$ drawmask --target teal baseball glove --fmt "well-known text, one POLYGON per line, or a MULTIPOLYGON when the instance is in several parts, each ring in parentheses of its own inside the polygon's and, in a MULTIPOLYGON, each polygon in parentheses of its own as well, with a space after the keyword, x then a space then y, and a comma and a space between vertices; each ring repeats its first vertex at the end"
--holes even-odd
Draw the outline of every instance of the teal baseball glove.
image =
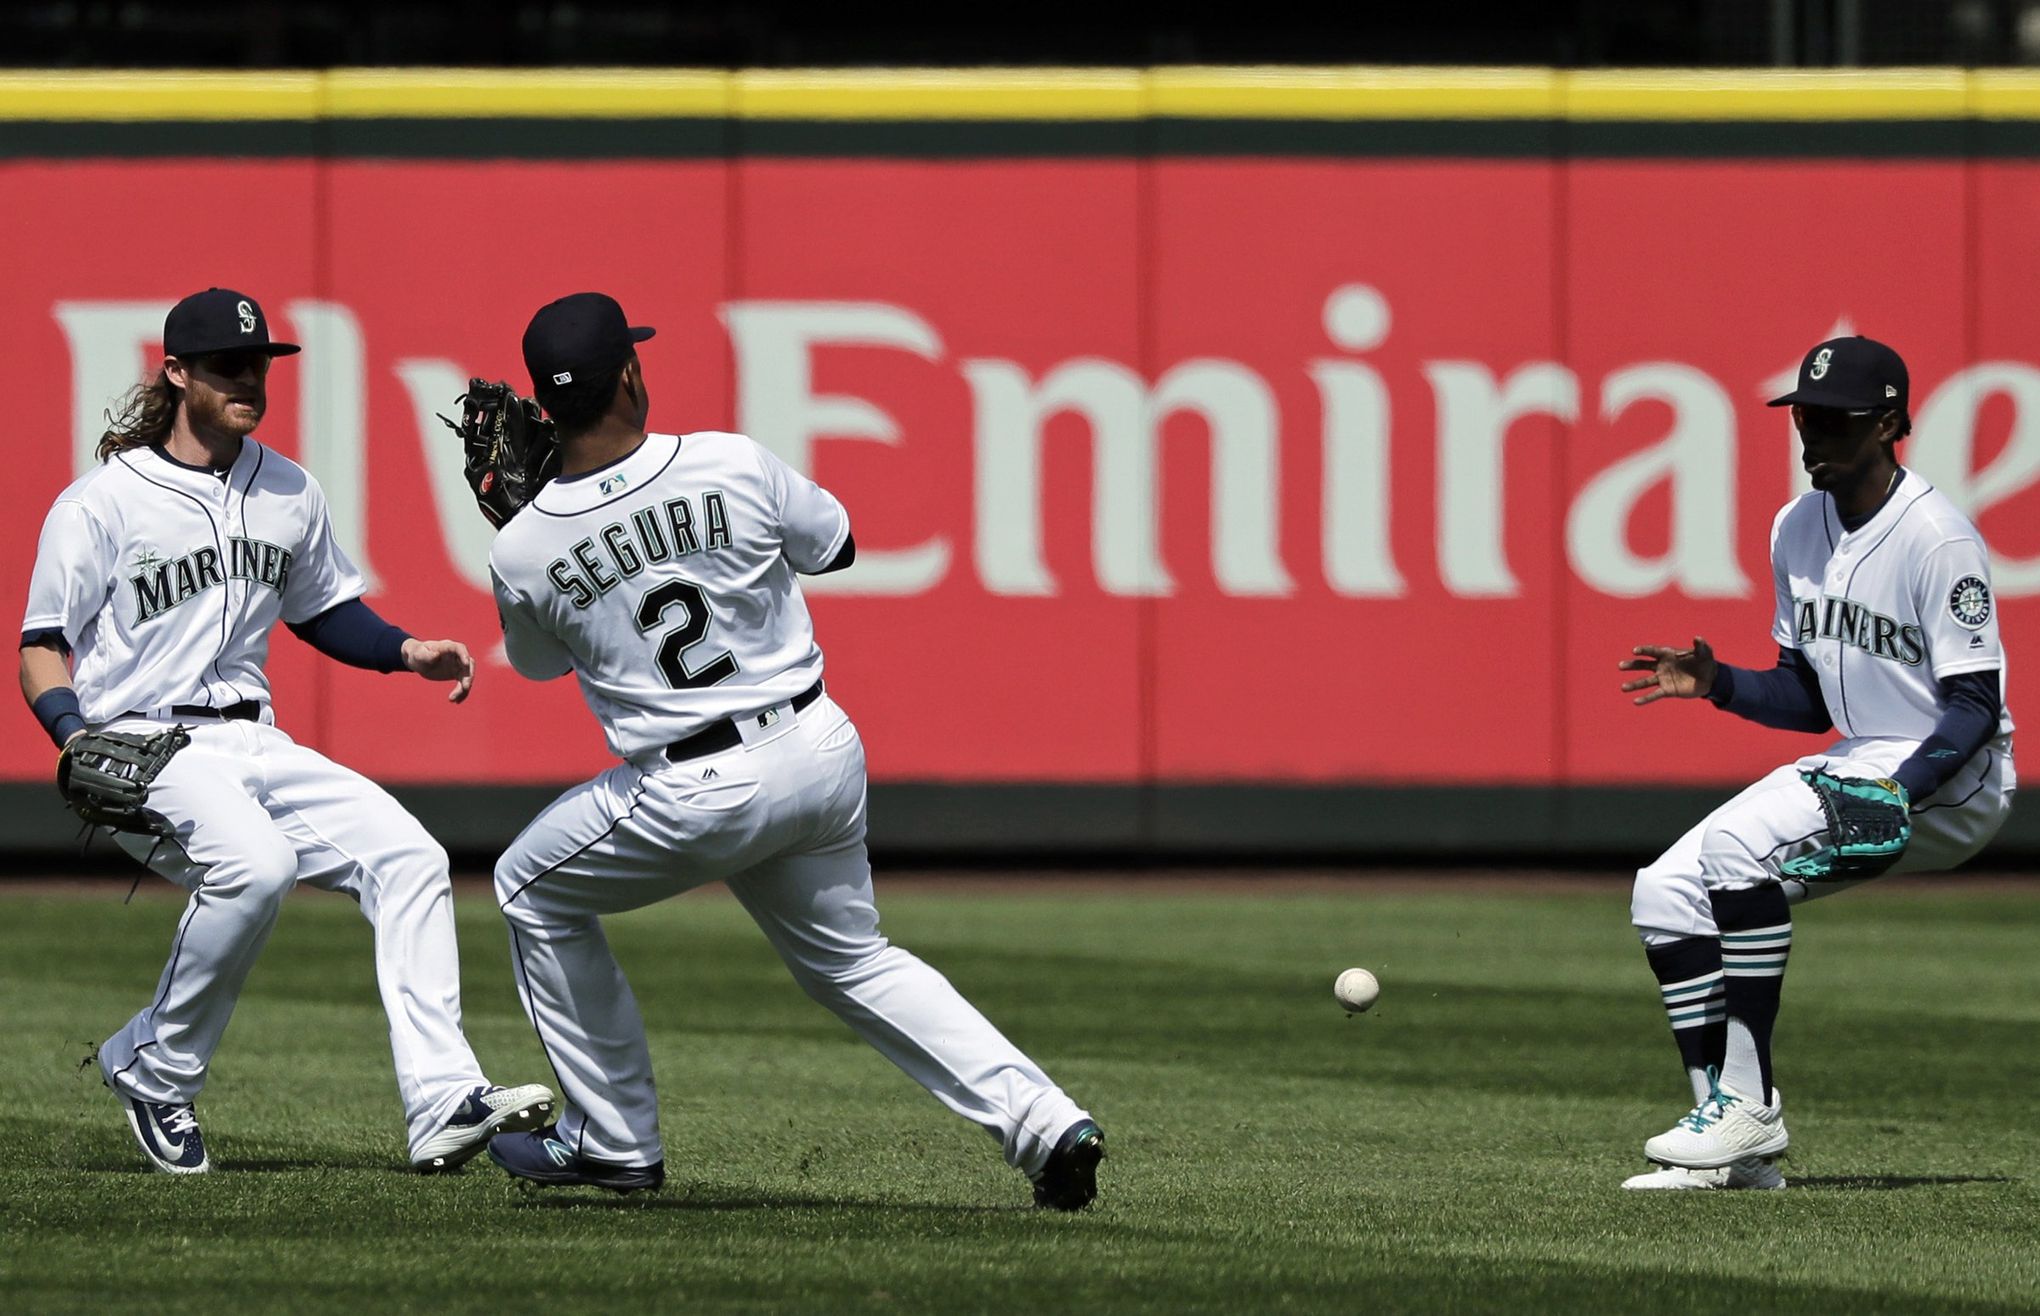
POLYGON ((1842 778, 1823 771, 1803 771, 1801 777, 1818 798, 1827 823, 1827 843, 1811 853, 1788 861, 1781 867, 1785 876, 1814 880, 1847 880, 1877 876, 1889 870, 1902 856, 1911 837, 1910 806, 1905 787, 1891 779, 1842 778))

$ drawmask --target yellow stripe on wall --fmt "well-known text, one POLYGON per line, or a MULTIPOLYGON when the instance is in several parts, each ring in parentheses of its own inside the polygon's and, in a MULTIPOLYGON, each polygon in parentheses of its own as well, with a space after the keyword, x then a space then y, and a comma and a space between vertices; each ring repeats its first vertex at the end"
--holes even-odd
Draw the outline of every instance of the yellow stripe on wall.
POLYGON ((1563 75, 1542 69, 1370 68, 1161 68, 1147 72, 1149 113, 1159 116, 1194 118, 1365 119, 1550 118, 1561 115, 1563 75))
POLYGON ((1565 74, 1565 118, 1578 120, 1747 120, 1956 119, 1969 117, 1969 75, 1954 69, 1882 69, 1874 71, 1596 71, 1565 74))
POLYGON ((355 69, 316 73, 82 72, 0 74, 0 120, 99 121, 411 118, 690 118, 1015 121, 1058 120, 1128 121, 1150 116, 1217 119, 1322 120, 1556 119, 1670 121, 1826 121, 1916 119, 2040 119, 2040 73, 1927 68, 1838 71, 1562 71, 1528 68, 1169 68, 1151 69, 946 69, 745 71, 613 69, 540 70, 355 69))
POLYGON ((74 72, 42 74, 0 74, 0 120, 311 120, 319 117, 322 76, 314 73, 74 72))
POLYGON ((731 111, 731 75, 715 71, 605 70, 544 70, 523 74, 492 70, 423 70, 357 69, 332 71, 324 75, 327 115, 336 118, 471 118, 475 117, 626 118, 727 117, 731 111))
POLYGON ((736 117, 762 119, 934 120, 1132 120, 1142 117, 1145 76, 1140 70, 901 70, 867 71, 750 71, 734 75, 734 96, 736 117))

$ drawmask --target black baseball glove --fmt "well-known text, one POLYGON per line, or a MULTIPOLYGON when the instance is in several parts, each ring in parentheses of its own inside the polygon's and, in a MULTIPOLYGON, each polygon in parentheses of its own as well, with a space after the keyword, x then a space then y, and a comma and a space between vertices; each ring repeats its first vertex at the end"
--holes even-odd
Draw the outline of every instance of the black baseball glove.
POLYGON ((191 742, 188 732, 179 725, 148 735, 90 730, 72 738, 60 754, 56 783, 69 808, 86 822, 115 830, 161 836, 170 834, 172 827, 165 817, 146 807, 152 783, 172 757, 191 742))
POLYGON ((464 475, 485 518, 500 529, 559 472, 561 452, 554 427, 534 401, 519 396, 507 383, 472 378, 466 393, 456 400, 463 408, 460 421, 440 417, 460 438, 465 449, 464 475))
POLYGON ((1817 880, 1846 880, 1878 876, 1890 869, 1902 856, 1911 836, 1910 809, 1906 788, 1894 780, 1844 778, 1820 771, 1804 771, 1800 775, 1818 799, 1827 824, 1827 844, 1809 854, 1788 861, 1781 867, 1784 875, 1817 880))

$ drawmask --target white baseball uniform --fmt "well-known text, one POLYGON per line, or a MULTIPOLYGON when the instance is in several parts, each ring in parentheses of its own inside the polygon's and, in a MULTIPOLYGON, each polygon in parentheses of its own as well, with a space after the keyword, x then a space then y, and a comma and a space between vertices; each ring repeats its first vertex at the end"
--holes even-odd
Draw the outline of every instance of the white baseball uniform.
POLYGON ((365 582, 334 539, 323 492, 305 469, 246 438, 234 464, 222 474, 180 463, 154 447, 123 450, 64 490, 46 519, 32 576, 23 633, 59 631, 74 655, 74 682, 83 716, 92 727, 148 733, 165 723, 185 724, 192 738, 155 780, 147 803, 175 827, 167 839, 119 833, 120 846, 191 895, 153 1001, 99 1049, 108 1082, 143 1100, 184 1105, 196 1099, 241 989, 291 887, 302 881, 355 898, 374 929, 376 964, 412 1153, 485 1080, 461 1030, 458 964, 446 853, 413 818, 375 783, 297 743, 275 726, 263 663, 275 621, 301 622, 363 594, 365 582))
MULTIPOLYGON (((1902 471, 1900 482, 1881 509, 1854 531, 1844 531, 1828 494, 1812 491, 1785 505, 1773 523, 1774 640, 1803 654, 1816 672, 1839 742, 1777 769, 1713 811, 1637 877, 1632 918, 1650 945, 1717 933, 1707 892, 1781 880, 1782 865, 1825 844, 1825 817, 1799 771, 1818 768, 1842 777, 1887 778, 1930 736, 1944 709, 1938 681, 1967 672, 1997 671, 2002 704, 2004 655, 1990 579, 1989 552, 1974 525, 1946 497, 1914 472, 1902 471)), ((2011 745, 2012 719, 2006 710, 1993 737, 1934 794, 1913 802, 1913 836, 1895 872, 1943 871, 1980 852, 2008 817, 2016 784, 2011 745)), ((1825 895, 1857 883, 1783 880, 1788 897, 1795 901, 1825 895)))
POLYGON ((848 516, 837 499, 740 434, 651 435, 634 453, 593 472, 552 480, 499 535, 490 556, 510 661, 522 675, 545 680, 573 672, 621 764, 565 793, 526 828, 496 866, 497 893, 510 928, 519 988, 568 1101, 558 1134, 581 1154, 617 1165, 647 1166, 663 1159, 651 1060, 637 1003, 605 941, 599 916, 636 908, 715 880, 727 883, 802 987, 948 1107, 999 1138, 1008 1163, 1033 1174, 1083 1112, 932 968, 880 935, 865 844, 865 755, 854 725, 820 689, 822 661, 796 575, 830 565, 849 536, 848 516))

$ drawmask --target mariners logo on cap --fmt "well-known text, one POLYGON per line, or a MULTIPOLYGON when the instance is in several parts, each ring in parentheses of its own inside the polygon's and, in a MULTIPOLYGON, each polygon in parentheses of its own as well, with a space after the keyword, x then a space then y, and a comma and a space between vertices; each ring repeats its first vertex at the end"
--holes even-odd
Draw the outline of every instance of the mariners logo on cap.
POLYGON ((1987 624, 1992 614, 1992 601, 1988 585, 1980 576, 1966 575, 1955 584, 1949 596, 1949 609, 1955 621, 1964 628, 1978 631, 1987 624))
POLYGON ((257 319, 256 313, 251 303, 245 299, 237 301, 236 310, 241 332, 245 334, 253 333, 256 327, 257 319))
POLYGON ((1827 374, 1832 354, 1832 348, 1822 348, 1816 354, 1808 372, 1808 377, 1813 380, 1820 380, 1827 374))

